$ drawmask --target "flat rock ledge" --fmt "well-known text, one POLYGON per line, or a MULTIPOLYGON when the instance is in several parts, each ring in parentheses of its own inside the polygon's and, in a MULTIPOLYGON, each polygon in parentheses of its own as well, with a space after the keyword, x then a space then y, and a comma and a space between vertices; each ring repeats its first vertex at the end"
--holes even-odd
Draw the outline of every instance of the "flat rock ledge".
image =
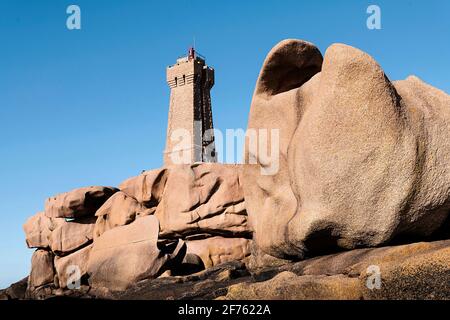
POLYGON ((295 300, 330 299, 334 300, 387 299, 437 299, 446 300, 450 298, 450 240, 443 240, 377 248, 360 249, 323 256, 298 262, 273 263, 259 268, 256 264, 231 261, 188 276, 163 276, 156 279, 145 279, 125 291, 112 292, 106 289, 92 289, 84 285, 78 290, 52 289, 51 285, 45 286, 36 291, 30 297, 26 292, 26 278, 4 290, 0 291, 0 299, 56 299, 81 298, 123 300, 152 299, 224 299, 229 300, 252 299, 290 299, 295 300))

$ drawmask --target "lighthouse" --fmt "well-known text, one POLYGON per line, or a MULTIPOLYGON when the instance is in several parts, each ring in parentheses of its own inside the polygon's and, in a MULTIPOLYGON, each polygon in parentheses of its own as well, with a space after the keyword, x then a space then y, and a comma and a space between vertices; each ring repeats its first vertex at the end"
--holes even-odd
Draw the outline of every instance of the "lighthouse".
POLYGON ((206 65, 205 58, 196 52, 194 48, 190 48, 187 55, 177 59, 176 64, 167 67, 167 82, 170 88, 170 99, 167 130, 166 147, 164 153, 164 165, 179 163, 214 162, 218 161, 214 143, 213 122, 210 91, 214 84, 214 69, 206 65))

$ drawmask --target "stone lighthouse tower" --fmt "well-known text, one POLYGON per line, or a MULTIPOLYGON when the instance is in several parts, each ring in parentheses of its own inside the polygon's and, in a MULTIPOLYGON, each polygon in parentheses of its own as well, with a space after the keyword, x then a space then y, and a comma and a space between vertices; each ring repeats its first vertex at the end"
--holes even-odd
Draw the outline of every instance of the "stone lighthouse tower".
POLYGON ((207 162, 216 162, 217 156, 215 151, 210 91, 214 84, 214 69, 206 65, 204 58, 195 52, 194 48, 190 48, 187 56, 179 58, 175 64, 167 68, 167 82, 171 90, 167 132, 166 147, 164 154, 164 164, 169 165, 175 163, 184 163, 207 162))

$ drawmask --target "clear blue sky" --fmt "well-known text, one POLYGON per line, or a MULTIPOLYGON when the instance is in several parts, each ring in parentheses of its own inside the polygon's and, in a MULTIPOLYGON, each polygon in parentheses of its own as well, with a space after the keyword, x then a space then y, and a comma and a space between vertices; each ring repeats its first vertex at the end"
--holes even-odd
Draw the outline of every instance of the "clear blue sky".
POLYGON ((216 69, 216 84, 212 92, 214 121, 217 129, 245 128, 252 94, 259 70, 267 52, 279 41, 286 38, 304 39, 315 43, 323 52, 332 43, 341 42, 360 48, 375 57, 391 79, 401 79, 413 74, 450 93, 450 1, 300 1, 215 1, 61 0, 32 1, 16 0, 0 0, 0 223, 0 288, 27 275, 32 251, 26 248, 21 224, 29 217, 42 209, 46 197, 78 187, 90 185, 117 185, 123 180, 144 170, 161 166, 161 153, 164 147, 169 95, 164 68, 185 52, 195 36, 198 51, 207 57, 207 62, 216 69), (69 31, 66 27, 66 7, 74 3, 81 7, 82 30, 69 31), (366 8, 371 4, 379 5, 382 13, 382 30, 369 31, 366 26, 366 8))

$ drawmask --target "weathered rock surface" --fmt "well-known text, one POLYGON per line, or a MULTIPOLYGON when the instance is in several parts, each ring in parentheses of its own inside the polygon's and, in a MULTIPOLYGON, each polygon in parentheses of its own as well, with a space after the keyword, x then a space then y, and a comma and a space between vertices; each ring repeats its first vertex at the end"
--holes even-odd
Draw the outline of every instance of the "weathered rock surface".
POLYGON ((87 275, 87 267, 90 253, 92 248, 92 244, 91 244, 67 256, 60 257, 56 257, 54 262, 57 275, 58 279, 59 288, 67 288, 68 283, 72 284, 77 282, 81 283, 82 278, 87 275))
POLYGON ((250 275, 246 269, 244 263, 236 261, 232 261, 200 272, 193 275, 178 277, 167 277, 149 280, 144 280, 125 291, 119 292, 113 292, 106 290, 99 291, 94 289, 90 293, 92 297, 104 299, 133 300, 171 300, 214 299, 226 293, 228 286, 244 281, 250 281, 250 275))
POLYGON ((450 206, 450 96, 424 83, 415 77, 392 84, 377 63, 367 54, 357 49, 341 44, 332 45, 327 50, 323 60, 319 51, 312 44, 297 40, 286 40, 277 45, 268 55, 261 71, 252 102, 248 125, 249 129, 280 129, 279 162, 267 160, 251 148, 246 158, 258 163, 244 167, 242 180, 249 220, 255 232, 255 241, 265 252, 280 258, 304 258, 333 250, 384 245, 397 238, 409 238, 422 239, 433 234, 448 218, 450 206), (280 169, 268 172, 273 167, 280 169))
POLYGON ((53 260, 54 256, 51 252, 46 250, 38 249, 33 254, 31 264, 31 269, 28 286, 31 288, 35 288, 51 283, 53 283, 55 274, 53 264, 53 260))
POLYGON ((247 224, 247 216, 244 199, 239 176, 241 166, 212 163, 202 163, 189 165, 173 165, 166 168, 142 172, 140 176, 131 178, 123 182, 120 186, 122 192, 133 198, 146 207, 151 209, 147 214, 154 213, 159 218, 161 230, 160 234, 161 238, 187 238, 200 235, 206 236, 223 235, 237 237, 250 236, 251 232, 247 224))
POLYGON ((260 276, 272 279, 256 282, 241 283, 229 288, 226 298, 231 299, 450 299, 450 240, 427 243, 418 243, 407 245, 370 249, 362 249, 316 258, 261 271, 260 276), (377 289, 375 277, 378 273, 380 277, 380 285, 377 289))
POLYGON ((289 260, 277 258, 268 254, 261 250, 261 248, 252 240, 249 245, 250 249, 250 255, 247 262, 247 268, 251 271, 258 270, 262 268, 275 267, 279 267, 290 263, 289 260))
POLYGON ((310 299, 319 300, 359 300, 361 297, 359 291, 355 288, 359 288, 360 284, 357 278, 349 278, 343 275, 338 275, 328 276, 324 275, 318 276, 300 276, 288 271, 284 271, 277 275, 272 279, 258 283, 246 284, 238 284, 230 287, 227 294, 226 299, 236 300, 243 299, 248 299, 255 300, 259 299, 278 300, 306 300, 310 299))
POLYGON ((172 237, 180 237, 184 238, 190 235, 199 234, 237 236, 247 236, 251 233, 247 223, 247 217, 243 195, 239 177, 239 166, 213 163, 204 163, 189 165, 176 165, 168 168, 168 174, 164 192, 155 213, 161 223, 161 237, 167 238, 172 237))
POLYGON ((112 290, 123 290, 135 283, 143 279, 156 277, 161 271, 164 266, 172 259, 181 258, 178 256, 185 247, 184 243, 180 242, 172 253, 165 253, 160 250, 157 245, 159 228, 159 224, 157 218, 153 216, 145 216, 137 219, 132 223, 128 225, 118 227, 107 231, 99 237, 95 239, 90 255, 88 266, 89 282, 92 287, 103 287, 112 290))
POLYGON ((93 216, 103 203, 116 192, 118 191, 116 188, 99 186, 91 186, 93 187, 88 187, 76 189, 69 192, 63 193, 47 199, 45 206, 45 215, 52 218, 78 218, 84 216, 93 216))
POLYGON ((227 262, 235 260, 243 260, 250 255, 250 240, 243 238, 235 238, 214 237, 205 239, 186 241, 187 248, 187 253, 191 253, 200 257, 205 267, 208 268, 227 262))
MULTIPOLYGON (((41 298, 51 298, 56 296, 113 299, 270 299, 399 299, 450 299, 450 240, 376 248, 358 249, 280 265, 248 270, 243 262, 231 261, 191 275, 183 276, 170 276, 154 279, 144 279, 122 291, 112 291, 105 288, 88 288, 84 286, 79 290, 65 290, 55 289, 41 293, 41 298), (376 282, 373 277, 378 267, 380 278, 379 287, 373 286, 376 282)), ((0 298, 8 299, 6 292, 11 292, 12 287, 0 293, 0 298)), ((16 298, 25 298, 21 295, 22 290, 16 290, 16 298)))
POLYGON ((15 300, 24 299, 25 297, 28 284, 28 281, 29 277, 25 277, 25 278, 13 284, 9 287, 3 290, 0 290, 0 300, 15 300))
POLYGON ((95 221, 96 221, 95 217, 87 217, 89 218, 80 219, 76 221, 69 221, 71 222, 62 221, 58 223, 58 227, 51 232, 50 241, 50 246, 52 251, 58 255, 62 254, 69 253, 83 246, 92 241, 94 232, 95 221))
POLYGON ((97 237, 101 236, 104 232, 119 226, 126 225, 134 221, 137 216, 143 216, 152 214, 154 210, 145 208, 143 204, 139 203, 136 199, 123 192, 117 192, 102 205, 97 211, 95 215, 98 217, 95 227, 94 236, 97 237))
POLYGON ((120 184, 119 188, 121 191, 134 198, 140 203, 144 204, 148 208, 156 207, 160 202, 164 191, 167 178, 167 170, 168 169, 164 168, 159 169, 144 171, 141 175, 134 177, 128 179, 120 184))
POLYGON ((29 218, 23 226, 24 231, 26 236, 26 243, 29 248, 42 248, 44 249, 49 247, 50 243, 49 239, 51 234, 51 230, 52 223, 50 219, 46 216, 44 212, 40 212, 35 215, 29 218))
POLYGON ((144 279, 164 276, 189 274, 227 261, 246 259, 250 252, 248 246, 251 231, 248 227, 244 200, 239 178, 239 165, 204 164, 176 165, 166 168, 143 172, 140 176, 128 179, 120 185, 121 190, 108 187, 97 187, 81 188, 53 197, 46 202, 46 211, 29 219, 24 226, 28 245, 49 250, 49 254, 57 256, 52 263, 42 260, 44 269, 51 265, 56 271, 53 284, 49 282, 45 288, 29 287, 30 297, 38 298, 45 297, 52 288, 65 291, 70 276, 66 271, 72 266, 78 265, 83 286, 89 282, 96 289, 122 290, 144 279), (186 255, 186 245, 181 239, 188 241, 193 252, 186 255))
POLYGON ((339 299, 450 299, 450 240, 371 249, 358 249, 350 251, 306 260, 299 262, 255 270, 250 273, 241 262, 229 262, 206 270, 194 275, 182 277, 173 277, 151 280, 146 280, 124 292, 110 293, 103 292, 104 297, 116 299, 308 299, 339 299), (373 266, 379 267, 381 280, 379 289, 369 285, 375 283, 369 278, 374 275, 373 266))

